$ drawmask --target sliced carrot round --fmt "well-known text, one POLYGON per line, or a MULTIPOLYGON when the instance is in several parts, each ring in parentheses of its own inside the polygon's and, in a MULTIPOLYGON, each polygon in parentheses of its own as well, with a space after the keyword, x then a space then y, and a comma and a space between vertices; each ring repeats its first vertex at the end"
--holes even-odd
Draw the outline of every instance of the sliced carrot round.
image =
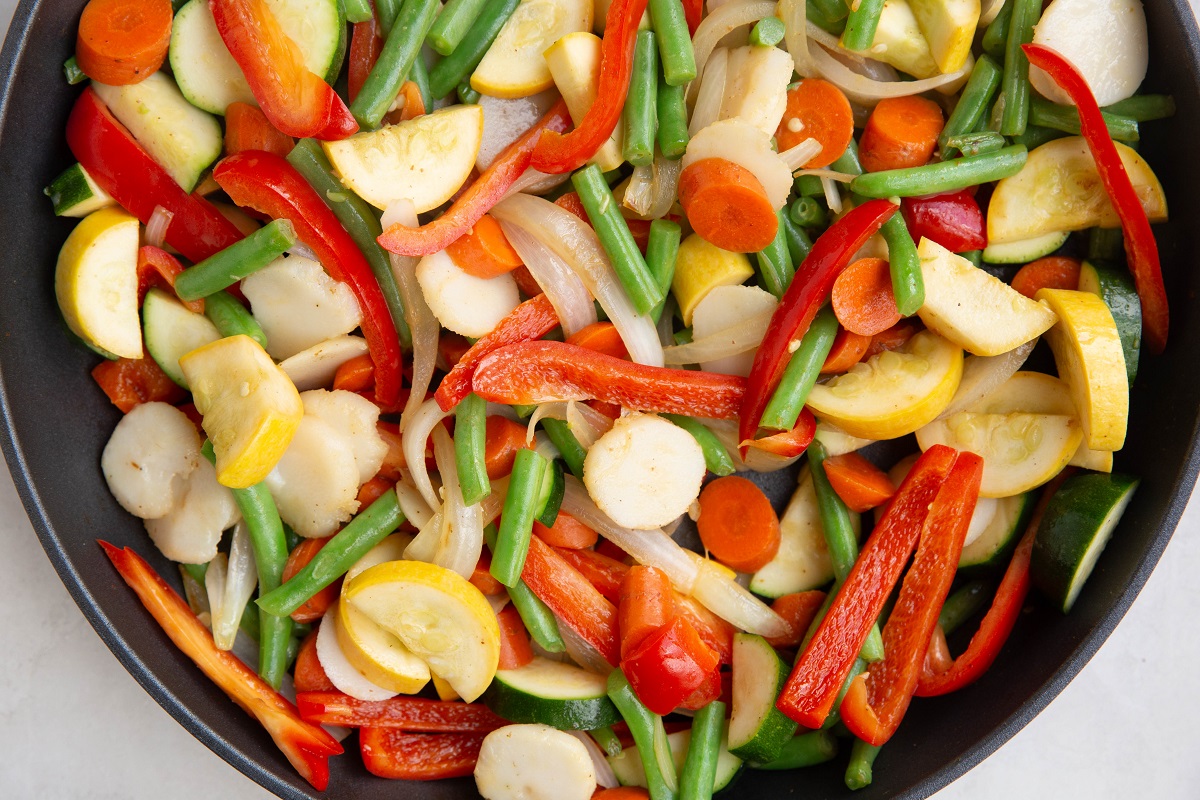
POLYGON ((696 161, 683 170, 679 182, 679 198, 693 230, 708 242, 724 250, 744 253, 761 251, 774 240, 778 226, 778 219, 761 183, 751 171, 726 159, 709 158, 696 161))
POLYGON ((847 371, 862 360, 872 341, 872 337, 861 335, 850 331, 840 326, 832 347, 821 369, 821 373, 828 374, 839 374, 847 371))
POLYGON ((284 157, 290 153, 295 144, 294 140, 274 127, 259 108, 242 102, 234 102, 227 107, 226 112, 225 150, 227 155, 250 150, 262 150, 284 157))
POLYGON ((509 243, 498 222, 489 215, 484 215, 469 231, 446 248, 446 252, 461 269, 477 278, 486 279, 506 274, 523 265, 521 258, 509 243))
POLYGON ((944 124, 940 107, 934 101, 918 96, 884 99, 878 103, 869 118, 860 141, 860 159, 864 169, 872 172, 921 166, 928 162, 933 153, 944 124))
POLYGON ((613 323, 605 321, 601 321, 586 326, 567 338, 566 343, 576 345, 617 358, 628 359, 628 351, 618 331, 613 323))
POLYGON ((527 446, 527 428, 506 418, 497 415, 487 417, 485 439, 485 467, 489 478, 493 480, 511 474, 517 452, 527 446))
POLYGON ((781 538, 778 518, 768 499, 759 487, 747 479, 737 476, 726 476, 714 480, 705 486, 699 497, 700 513, 697 526, 701 540, 707 550, 720 561, 733 569, 743 572, 754 572, 766 565, 778 552, 781 538))
POLYGON ((832 292, 831 303, 836 317, 844 328, 855 333, 869 337, 887 330, 902 319, 897 309, 892 287, 888 261, 877 258, 863 258, 848 266, 836 279, 832 292))
POLYGON ((783 152, 810 138, 817 140, 822 146, 822 151, 802 166, 807 169, 826 167, 842 155, 852 138, 854 127, 853 113, 848 99, 838 87, 828 81, 817 78, 806 78, 787 92, 787 107, 775 135, 779 151, 783 152))
POLYGON ((127 85, 140 82, 159 69, 167 56, 172 26, 172 6, 170 0, 90 0, 83 10, 79 24, 76 48, 76 59, 79 67, 89 78, 109 85, 127 85))
POLYGON ((582 549, 592 547, 598 541, 598 533, 566 512, 560 511, 553 525, 548 527, 537 521, 533 522, 533 532, 549 545, 569 549, 582 549))
POLYGON ((900 349, 917 333, 923 329, 919 319, 904 319, 889 328, 871 337, 869 345, 862 357, 869 358, 882 352, 900 349))
POLYGON ((799 647, 808 629, 824 601, 826 596, 825 592, 817 590, 782 595, 771 602, 771 607, 788 625, 789 632, 781 636, 768 638, 768 643, 777 648, 792 648, 799 647))
POLYGON ((1074 290, 1078 288, 1082 262, 1076 259, 1064 256, 1047 256, 1029 263, 1022 267, 1012 279, 1011 286, 1021 294, 1032 299, 1039 289, 1045 288, 1074 290))
POLYGON ((622 657, 626 656, 649 636, 672 621, 676 614, 672 586, 666 574, 655 567, 637 565, 630 569, 621 582, 618 607, 618 618, 622 657))
POLYGON ((337 367, 333 382, 333 389, 357 392, 365 391, 374 387, 374 367, 373 362, 369 354, 365 353, 350 359, 337 367))

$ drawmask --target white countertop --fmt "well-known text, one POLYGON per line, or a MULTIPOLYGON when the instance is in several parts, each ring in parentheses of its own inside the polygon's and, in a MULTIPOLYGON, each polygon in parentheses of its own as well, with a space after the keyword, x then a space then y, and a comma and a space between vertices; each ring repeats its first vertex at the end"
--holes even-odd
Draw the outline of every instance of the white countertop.
MULTIPOLYGON (((0 469, 0 540, 5 542, 0 581, 11 607, 0 619, 0 641, 8 641, 0 669, 0 795, 7 798, 121 798, 125 800, 262 800, 271 796, 207 749, 176 723, 129 676, 88 625, 53 570, 30 526, 7 471, 0 469)), ((1200 636, 1194 632, 1200 609, 1195 577, 1200 573, 1200 505, 1194 495, 1171 544, 1133 608, 1089 665, 1039 717, 986 761, 937 796, 937 800, 984 800, 1145 797, 1157 800, 1190 800, 1200 796, 1200 733, 1200 683, 1193 678, 1200 659, 1200 636)), ((0 0, 0 21, 10 19, 15 0, 0 0)))

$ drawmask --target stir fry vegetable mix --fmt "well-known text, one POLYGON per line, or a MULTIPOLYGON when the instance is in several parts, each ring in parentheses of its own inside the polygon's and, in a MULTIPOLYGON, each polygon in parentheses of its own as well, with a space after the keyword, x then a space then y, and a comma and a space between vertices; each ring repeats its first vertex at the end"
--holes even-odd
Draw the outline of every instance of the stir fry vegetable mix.
POLYGON ((54 289, 69 329, 104 359, 92 374, 123 415, 100 460, 111 491, 183 573, 187 604, 132 550, 104 549, 172 640, 263 725, 304 778, 324 789, 338 745, 319 724, 356 729, 365 766, 383 778, 428 779, 473 774, 483 796, 503 800, 522 784, 536 797, 703 798, 731 783, 742 767, 788 770, 826 761, 848 746, 847 786, 861 788, 914 698, 949 693, 980 678, 1003 648, 1031 585, 1069 612, 1138 483, 1114 471, 1143 339, 1152 355, 1167 347, 1169 315, 1151 223, 1167 218, 1161 185, 1136 149, 1141 125, 1173 114, 1171 98, 1137 94, 1148 61, 1145 22, 1137 0, 888 0, 740 0, 703 7, 697 0, 550 0, 419 0, 302 4, 270 0, 89 0, 66 76, 84 87, 66 125, 74 163, 47 188, 57 215, 82 218, 59 254, 54 289), (797 490, 781 516, 748 475, 792 467, 801 457, 797 490), (670 537, 685 514, 696 520, 703 555, 670 537), (257 674, 230 653, 239 635, 258 647, 257 674), (1048 372, 1021 369, 1043 338, 1048 372), (336 90, 348 49, 349 98, 336 90), (950 633, 977 626, 962 652, 950 633), (277 693, 291 671, 295 704, 277 693))

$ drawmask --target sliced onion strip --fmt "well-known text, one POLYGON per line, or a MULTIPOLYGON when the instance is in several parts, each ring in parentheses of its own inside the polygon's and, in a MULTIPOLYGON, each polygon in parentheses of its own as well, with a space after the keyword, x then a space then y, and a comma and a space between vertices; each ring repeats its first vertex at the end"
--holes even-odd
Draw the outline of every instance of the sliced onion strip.
POLYGON ((955 394, 950 403, 937 418, 943 419, 974 406, 1007 381, 1020 369, 1028 358, 1038 340, 1035 338, 1010 351, 992 357, 970 356, 964 361, 963 374, 955 394))
POLYGON ((705 65, 718 43, 727 35, 741 26, 753 24, 766 17, 775 15, 777 3, 772 0, 748 0, 744 2, 728 2, 707 15, 697 29, 693 38, 693 47, 695 55, 697 74, 704 75, 705 65))
POLYGON ((522 227, 513 223, 502 221, 501 227, 506 237, 535 280, 545 293, 559 318, 567 337, 598 320, 592 298, 585 285, 566 262, 522 227))
POLYGON ((582 742, 593 762, 597 785, 603 788, 616 788, 619 783, 612 768, 603 751, 587 732, 577 730, 567 732, 582 742))
POLYGON ((878 81, 856 73, 840 62, 821 46, 811 47, 810 54, 816 71, 847 94, 850 99, 871 107, 879 100, 920 94, 958 81, 968 74, 973 65, 971 58, 959 71, 916 81, 878 81))
POLYGON ((701 130, 719 119, 720 109, 724 98, 728 64, 728 48, 719 48, 714 51, 701 75, 694 106, 688 126, 689 136, 693 136, 701 130))
POLYGON ((174 214, 162 206, 156 205, 147 223, 145 230, 145 236, 146 244, 156 247, 161 248, 165 241, 168 228, 173 219, 174 214))
POLYGON ((807 163, 822 152, 824 146, 814 138, 808 138, 778 155, 788 164, 788 168, 794 172, 802 168, 807 163))
POLYGON ((454 442, 443 425, 434 427, 433 436, 435 461, 443 482, 444 513, 449 524, 448 530, 439 542, 433 562, 466 578, 471 576, 482 552, 484 531, 480 505, 476 503, 468 505, 464 501, 458 477, 454 442))
POLYGON ((402 439, 402 449, 406 460, 406 464, 413 483, 431 510, 441 509, 442 502, 435 492, 426 467, 425 454, 426 444, 435 427, 448 416, 450 412, 443 412, 435 399, 429 399, 418 406, 402 439))
POLYGON ((671 366, 704 363, 745 352, 756 347, 760 344, 768 326, 774 310, 772 309, 760 314, 755 315, 689 343, 664 348, 664 364, 671 366))

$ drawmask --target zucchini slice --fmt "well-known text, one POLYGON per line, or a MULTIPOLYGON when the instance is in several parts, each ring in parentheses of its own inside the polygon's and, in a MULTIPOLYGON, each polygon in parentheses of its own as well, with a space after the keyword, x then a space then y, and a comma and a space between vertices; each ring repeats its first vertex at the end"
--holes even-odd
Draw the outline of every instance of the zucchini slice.
MULTIPOLYGON (((639 786, 646 789, 647 783, 641 758, 636 745, 622 750, 620 754, 608 758, 618 782, 623 786, 639 786)), ((743 761, 728 750, 727 731, 722 734, 714 779, 713 793, 718 792, 729 786, 742 769, 743 761)), ((691 729, 667 735, 667 739, 677 772, 683 768, 691 736, 691 729)))
POLYGON ((542 481, 536 520, 546 527, 554 527, 565 492, 565 476, 561 459, 553 459, 548 461, 547 472, 542 481))
POLYGON ((77 217, 82 218, 95 211, 115 204, 113 198, 97 185, 81 164, 76 163, 59 175, 43 192, 52 200, 55 216, 77 217))
POLYGON ((782 748, 796 733, 797 723, 786 716, 775 706, 776 700, 790 672, 789 668, 765 639, 753 634, 739 633, 734 636, 732 656, 733 681, 732 690, 732 710, 728 731, 729 752, 750 762, 767 763, 777 759, 782 748))
POLYGON ((1069 612, 1132 497, 1140 481, 1130 475, 1088 473, 1069 477, 1050 500, 1035 537, 1030 565, 1031 580, 1065 613, 1069 612))
POLYGON ((1034 238, 997 244, 989 244, 982 252, 982 260, 987 263, 1000 264, 1024 264, 1051 254, 1060 248, 1066 241, 1069 235, 1067 232, 1052 232, 1034 238))
POLYGON ((159 288, 151 288, 147 293, 142 305, 142 318, 144 341, 147 352, 169 378, 183 388, 189 388, 179 364, 180 357, 221 337, 215 325, 206 316, 191 311, 176 299, 159 288))
POLYGON ((1131 386, 1137 373, 1142 331, 1141 305, 1131 277, 1127 271, 1115 265, 1089 261, 1085 261, 1081 267, 1079 290, 1099 296, 1108 307, 1116 324, 1124 355, 1128 381, 1131 386))
POLYGON ((514 670, 499 670, 482 699, 493 712, 507 720, 520 723, 541 723, 565 730, 592 730, 621 721, 621 716, 607 695, 607 683, 605 677, 569 664, 536 657, 528 665, 514 670))
MULTIPOLYGON (((969 544, 963 548, 959 563, 960 569, 990 570, 1006 565, 1032 513, 1034 505, 1034 493, 1028 492, 1014 496, 993 500, 996 505, 994 514, 982 532, 969 544)), ((982 503, 987 498, 979 498, 982 503)))

